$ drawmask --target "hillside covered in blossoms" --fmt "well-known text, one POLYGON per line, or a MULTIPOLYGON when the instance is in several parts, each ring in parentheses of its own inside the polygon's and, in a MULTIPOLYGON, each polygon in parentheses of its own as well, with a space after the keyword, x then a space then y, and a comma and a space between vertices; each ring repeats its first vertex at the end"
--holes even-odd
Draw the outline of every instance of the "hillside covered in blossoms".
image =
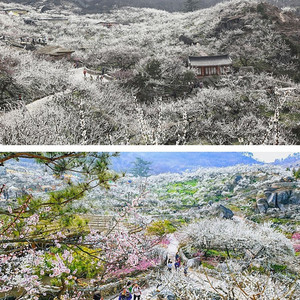
POLYGON ((1 144, 8 144, 214 144, 299 144, 299 17, 294 6, 280 8, 268 3, 242 0, 232 0, 203 9, 186 12, 169 12, 152 8, 116 7, 108 12, 84 14, 75 11, 64 5, 50 5, 45 8, 20 1, 0 3, 0 71, 1 144))
MULTIPOLYGON (((113 170, 112 160, 122 160, 122 155, 103 153, 6 153, 0 154, 1 167, 0 188, 0 297, 7 299, 101 299, 118 299, 120 293, 135 293, 130 290, 133 283, 140 286, 143 300, 150 299, 240 299, 244 296, 248 299, 299 299, 300 208, 299 153, 274 164, 238 164, 228 167, 200 167, 192 171, 151 175, 152 163, 137 156, 130 167, 120 174, 113 170)), ((220 160, 225 153, 219 153, 220 160)))
MULTIPOLYGON (((142 0, 57 0, 53 1, 49 0, 2 0, 2 2, 10 3, 29 4, 36 8, 44 11, 54 9, 67 9, 80 14, 85 14, 105 12, 109 12, 114 9, 124 7, 143 7, 164 10, 171 12, 176 11, 191 11, 212 6, 223 1, 217 0, 142 0)), ((269 3, 278 5, 280 7, 291 7, 299 12, 299 3, 295 0, 267 0, 269 3)))

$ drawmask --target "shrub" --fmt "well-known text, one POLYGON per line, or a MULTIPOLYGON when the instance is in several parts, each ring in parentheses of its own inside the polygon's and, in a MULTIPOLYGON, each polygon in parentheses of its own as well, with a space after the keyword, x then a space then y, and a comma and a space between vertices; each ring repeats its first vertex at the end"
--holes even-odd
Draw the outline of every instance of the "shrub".
POLYGON ((273 264, 275 265, 271 265, 272 270, 277 273, 279 272, 281 273, 285 271, 287 267, 286 265, 281 265, 273 264))
POLYGON ((176 230, 175 226, 168 220, 160 220, 152 223, 147 227, 147 234, 152 235, 160 236, 160 237, 170 233, 174 233, 176 230))

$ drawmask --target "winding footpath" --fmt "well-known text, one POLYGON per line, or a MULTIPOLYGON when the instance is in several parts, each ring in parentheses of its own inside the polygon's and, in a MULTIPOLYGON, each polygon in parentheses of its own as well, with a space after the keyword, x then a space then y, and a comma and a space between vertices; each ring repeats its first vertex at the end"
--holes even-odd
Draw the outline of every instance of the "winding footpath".
MULTIPOLYGON (((66 89, 66 90, 58 92, 52 95, 49 95, 34 101, 28 104, 21 109, 13 110, 3 114, 0 118, 0 122, 2 125, 15 124, 20 115, 29 114, 35 115, 40 110, 42 110, 44 106, 52 101, 55 97, 59 97, 72 92, 70 89, 66 89)), ((83 74, 84 67, 80 68, 70 69, 69 74, 69 81, 75 86, 83 86, 86 82, 104 83, 110 82, 113 78, 105 73, 101 82, 97 81, 95 76, 91 77, 87 75, 86 79, 83 74), (90 79, 93 78, 93 80, 90 79)))
MULTIPOLYGON (((176 254, 178 250, 179 242, 176 238, 174 234, 170 234, 169 237, 168 236, 170 242, 166 250, 168 257, 172 259, 174 262, 175 258, 175 254, 176 254)), ((150 286, 149 288, 143 289, 142 287, 142 293, 141 300, 155 300, 156 298, 157 297, 152 295, 154 290, 156 290, 156 286, 150 286)), ((114 296, 116 297, 109 297, 103 298, 106 300, 117 300, 119 299, 119 295, 114 296)))
MULTIPOLYGON (((208 291, 213 292, 217 289, 222 286, 222 282, 210 276, 206 276, 206 275, 196 270, 189 268, 187 277, 183 272, 182 266, 177 272, 174 268, 170 274, 167 270, 164 276, 168 276, 167 281, 172 281, 175 276, 178 276, 190 284, 195 288, 203 288, 208 291)), ((174 234, 169 234, 168 238, 170 242, 166 250, 168 256, 174 263, 176 253, 178 252, 179 242, 174 234)), ((157 290, 156 286, 149 286, 151 287, 142 290, 142 295, 141 300, 155 300, 159 299, 152 293, 157 290)), ((169 290, 168 285, 163 282, 160 288, 161 291, 165 290, 169 290)), ((118 300, 120 296, 116 295, 115 297, 108 297, 104 300, 118 300)))

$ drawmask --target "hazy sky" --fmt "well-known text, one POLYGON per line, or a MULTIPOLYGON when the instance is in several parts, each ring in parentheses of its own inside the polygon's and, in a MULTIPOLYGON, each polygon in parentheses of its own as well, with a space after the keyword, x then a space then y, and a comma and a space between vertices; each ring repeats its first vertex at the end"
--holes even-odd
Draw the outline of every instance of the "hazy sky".
POLYGON ((267 151, 264 149, 256 151, 251 151, 247 152, 237 151, 230 152, 216 151, 203 152, 195 151, 170 152, 166 151, 157 152, 145 151, 141 152, 137 151, 129 152, 120 152, 120 157, 113 160, 113 166, 116 171, 127 171, 131 169, 137 157, 147 161, 151 162, 152 173, 156 174, 169 172, 174 173, 179 173, 188 170, 194 170, 201 167, 205 168, 216 167, 227 167, 241 164, 250 165, 257 164, 258 160, 262 163, 271 163, 278 159, 282 159, 287 158, 290 154, 294 154, 296 152, 282 151, 267 151))
POLYGON ((268 163, 273 162, 277 159, 280 159, 285 158, 294 153, 295 152, 252 152, 253 154, 253 158, 254 158, 260 161, 268 163))

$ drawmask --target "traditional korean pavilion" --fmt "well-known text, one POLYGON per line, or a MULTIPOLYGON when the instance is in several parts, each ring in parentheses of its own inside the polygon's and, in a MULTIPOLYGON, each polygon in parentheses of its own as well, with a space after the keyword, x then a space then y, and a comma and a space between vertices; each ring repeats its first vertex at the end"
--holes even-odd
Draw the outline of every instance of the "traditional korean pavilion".
POLYGON ((206 76, 221 75, 227 74, 231 69, 232 61, 229 55, 221 55, 217 56, 190 56, 188 59, 188 66, 193 69, 197 69, 197 77, 201 78, 206 76))

